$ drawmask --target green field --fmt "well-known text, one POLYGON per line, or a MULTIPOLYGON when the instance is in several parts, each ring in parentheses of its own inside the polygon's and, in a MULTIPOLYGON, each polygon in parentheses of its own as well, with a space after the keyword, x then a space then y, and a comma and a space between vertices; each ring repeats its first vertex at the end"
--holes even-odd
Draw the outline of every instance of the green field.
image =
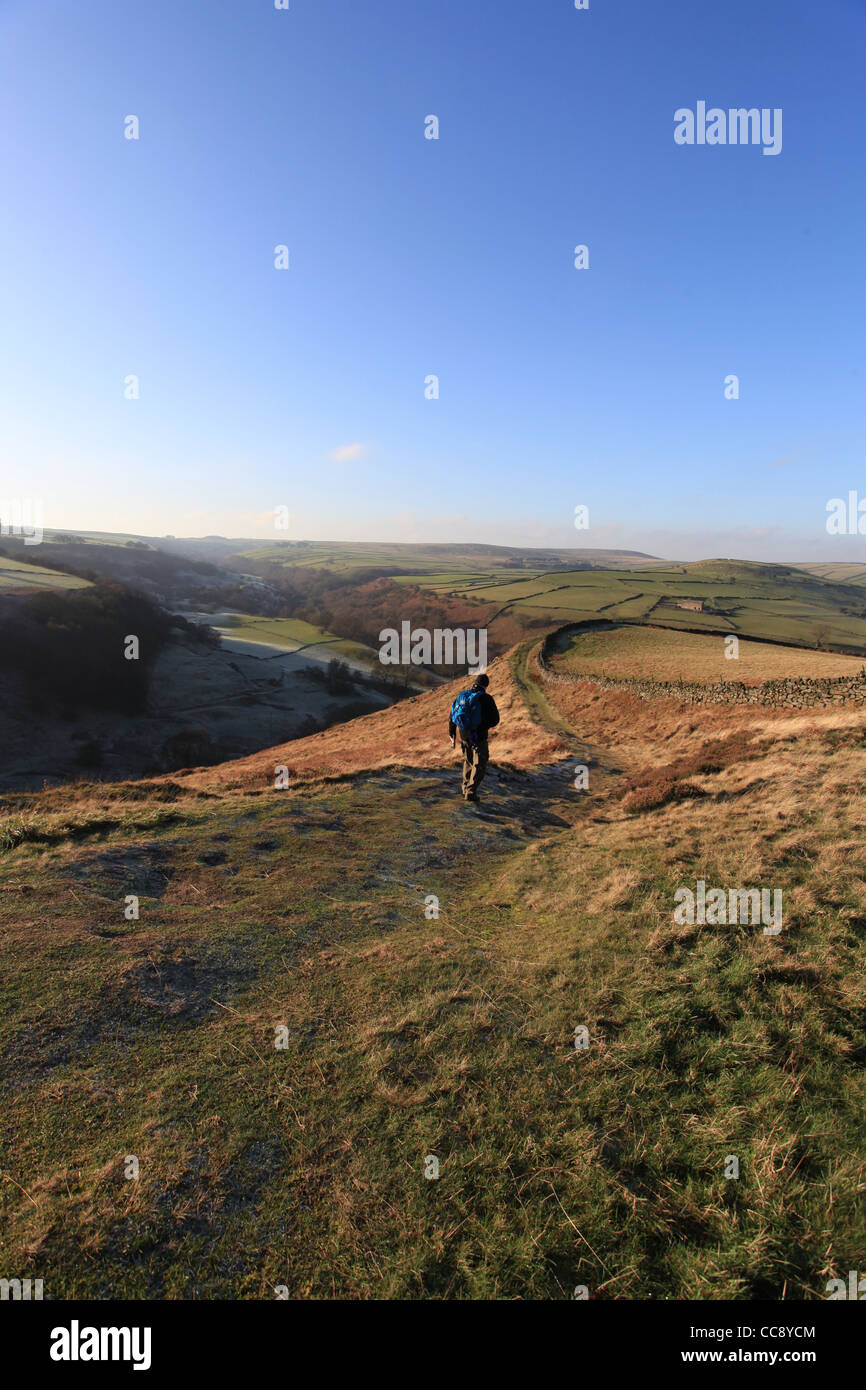
POLYGON ((343 656, 365 665, 378 664, 378 654, 374 649, 341 637, 301 620, 234 613, 213 615, 208 622, 225 637, 282 647, 289 652, 326 646, 338 657, 343 656))
POLYGON ((560 624, 599 617, 656 623, 674 628, 734 634, 808 647, 860 654, 866 652, 866 595, 861 584, 834 577, 838 569, 856 576, 863 567, 826 565, 827 577, 805 567, 722 560, 677 564, 655 561, 636 568, 510 570, 502 563, 492 569, 490 554, 482 556, 483 547, 363 546, 285 546, 251 547, 245 557, 321 566, 336 569, 405 567, 406 573, 393 576, 398 584, 417 585, 443 596, 461 597, 492 606, 491 623, 499 616, 560 624), (677 606, 680 600, 701 600, 702 612, 677 606), (455 563, 462 548, 469 552, 465 569, 455 563))
MULTIPOLYGON (((866 566, 850 562, 780 565, 724 560, 678 564, 623 552, 582 549, 538 549, 466 544, 425 545, 408 543, 232 542, 222 537, 178 543, 190 554, 233 556, 239 567, 248 560, 327 569, 344 575, 362 570, 390 576, 398 585, 419 586, 443 597, 460 597, 490 605, 494 639, 496 616, 555 625, 597 617, 643 620, 676 628, 763 638, 787 644, 860 654, 866 651, 866 566), (703 611, 681 609, 678 601, 701 599, 703 611), (597 567, 568 569, 567 564, 597 567)), ((320 633, 305 640, 338 643, 336 635, 320 633)), ((91 540, 124 542, 125 538, 87 533, 91 540)), ((0 591, 14 586, 0 567, 0 591)), ((59 577, 56 584, 75 588, 82 582, 59 577)), ((301 636, 287 631, 288 638, 300 643, 301 636)), ((251 632, 247 640, 262 640, 251 632)))
POLYGON ((479 575, 465 576, 448 591, 494 604, 498 610, 563 623, 594 617, 640 619, 673 627, 764 638, 804 646, 866 653, 866 602, 861 588, 823 578, 792 567, 718 561, 636 571, 580 571, 540 574, 478 583, 479 575), (701 599, 703 612, 678 608, 677 600, 701 599))
POLYGON ((24 589, 77 589, 89 586, 89 581, 46 568, 17 561, 13 559, 0 556, 0 593, 10 593, 24 589))
MULTIPOLYGON (((673 565, 657 561, 637 568, 511 570, 504 567, 492 568, 489 554, 482 565, 470 563, 472 546, 465 567, 455 564, 460 547, 421 547, 309 546, 255 547, 244 553, 250 557, 342 569, 404 566, 407 572, 395 577, 399 583, 418 585, 440 594, 464 597, 493 605, 495 611, 561 622, 596 616, 648 619, 678 627, 741 634, 803 645, 866 650, 866 599, 860 586, 798 567, 722 560, 673 565), (702 613, 677 607, 681 599, 700 599, 704 605, 702 613)), ((475 559, 481 559, 480 548, 475 548, 475 559)))

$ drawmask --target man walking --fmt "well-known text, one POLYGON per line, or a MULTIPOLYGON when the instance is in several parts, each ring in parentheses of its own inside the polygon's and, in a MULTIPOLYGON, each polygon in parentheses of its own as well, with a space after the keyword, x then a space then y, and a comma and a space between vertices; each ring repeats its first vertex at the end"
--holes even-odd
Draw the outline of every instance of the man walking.
POLYGON ((463 763, 462 793, 465 801, 479 802, 478 787, 485 774, 489 758, 488 731, 498 725, 500 718, 496 703, 487 692, 489 681, 487 674, 480 674, 475 680, 470 689, 460 692, 452 703, 449 724, 449 735, 453 749, 456 742, 456 733, 460 734, 463 763))

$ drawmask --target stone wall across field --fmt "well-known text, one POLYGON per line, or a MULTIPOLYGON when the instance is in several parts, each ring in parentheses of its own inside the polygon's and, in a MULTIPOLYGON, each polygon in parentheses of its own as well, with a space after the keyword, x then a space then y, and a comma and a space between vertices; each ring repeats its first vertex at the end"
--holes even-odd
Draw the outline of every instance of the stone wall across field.
POLYGON ((562 629, 549 635, 542 644, 536 659, 536 667, 542 679, 549 683, 571 685, 588 682, 602 689, 625 691, 644 699, 665 698, 691 704, 753 705, 766 707, 799 709, 811 707, 842 705, 866 706, 866 668, 854 676, 822 679, 792 678, 768 681, 755 685, 732 681, 723 681, 711 685, 678 681, 667 682, 632 678, 613 678, 598 674, 569 674, 557 672, 549 665, 552 647, 567 629, 562 629))

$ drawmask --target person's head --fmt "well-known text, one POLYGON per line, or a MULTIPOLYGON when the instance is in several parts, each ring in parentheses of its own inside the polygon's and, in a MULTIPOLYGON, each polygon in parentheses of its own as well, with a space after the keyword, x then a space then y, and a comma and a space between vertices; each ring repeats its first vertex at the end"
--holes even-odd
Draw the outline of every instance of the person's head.
POLYGON ((485 674, 480 674, 474 680, 472 688, 476 690, 483 690, 487 688, 489 684, 489 677, 485 674))

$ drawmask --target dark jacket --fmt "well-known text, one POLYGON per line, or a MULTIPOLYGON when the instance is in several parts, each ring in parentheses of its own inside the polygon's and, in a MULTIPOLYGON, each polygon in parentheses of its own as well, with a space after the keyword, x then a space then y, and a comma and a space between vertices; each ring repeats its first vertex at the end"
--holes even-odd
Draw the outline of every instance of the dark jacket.
MULTIPOLYGON (((486 691, 481 690, 482 720, 477 734, 478 742, 486 741, 490 729, 494 728, 500 721, 500 716, 495 701, 486 691)), ((454 739, 458 731, 449 717, 449 737, 454 739)))

